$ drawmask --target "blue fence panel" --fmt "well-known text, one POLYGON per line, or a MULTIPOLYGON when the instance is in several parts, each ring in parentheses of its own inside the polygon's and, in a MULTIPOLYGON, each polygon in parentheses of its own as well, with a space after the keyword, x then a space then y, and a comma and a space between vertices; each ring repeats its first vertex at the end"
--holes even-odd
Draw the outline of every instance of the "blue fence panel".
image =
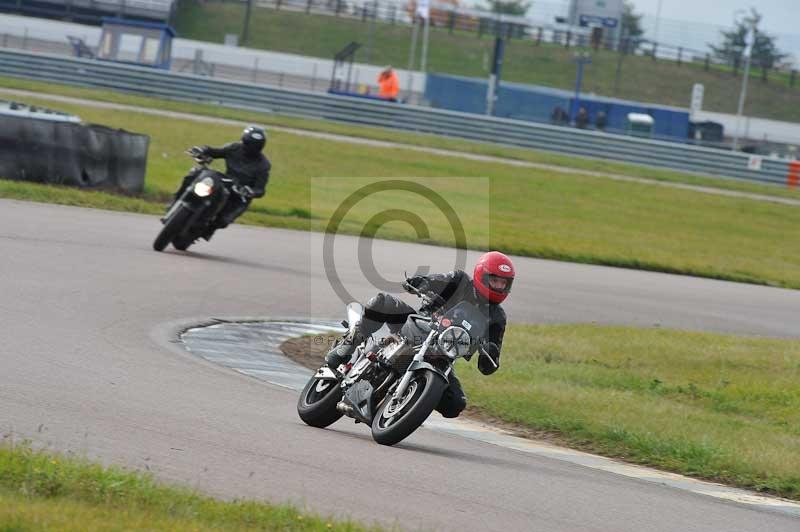
POLYGON ((431 74, 427 77, 425 93, 425 98, 432 106, 437 108, 470 113, 484 113, 486 108, 486 91, 487 85, 485 81, 459 77, 431 74))
MULTIPOLYGON (((598 111, 604 111, 607 116, 607 126, 608 130, 625 131, 627 127, 627 114, 632 113, 650 114, 655 120, 653 137, 683 142, 688 138, 689 113, 681 109, 658 106, 650 104, 609 98, 593 95, 581 95, 579 105, 585 108, 589 114, 591 127, 595 124, 598 111)), ((501 82, 494 114, 498 117, 541 122, 549 122, 555 108, 560 106, 568 113, 574 104, 574 92, 526 84, 501 82)), ((429 74, 424 98, 434 107, 469 113, 484 114, 486 109, 486 94, 488 82, 482 79, 436 74, 429 74)))

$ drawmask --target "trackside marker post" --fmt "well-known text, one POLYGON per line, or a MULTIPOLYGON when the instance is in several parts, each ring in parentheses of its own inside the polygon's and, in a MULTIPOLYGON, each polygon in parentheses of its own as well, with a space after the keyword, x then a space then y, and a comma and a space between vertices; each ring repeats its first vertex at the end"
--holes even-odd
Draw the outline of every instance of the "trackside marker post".
POLYGON ((797 187, 800 183, 800 161, 794 160, 789 163, 789 169, 787 175, 787 186, 791 188, 797 187))

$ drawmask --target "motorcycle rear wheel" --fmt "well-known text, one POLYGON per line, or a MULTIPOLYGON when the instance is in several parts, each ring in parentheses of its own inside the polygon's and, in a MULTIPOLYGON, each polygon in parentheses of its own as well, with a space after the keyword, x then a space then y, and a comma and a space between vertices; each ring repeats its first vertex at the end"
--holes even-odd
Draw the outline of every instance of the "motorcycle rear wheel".
POLYGON ((417 429, 430 415, 438 404, 447 386, 447 382, 438 374, 430 370, 425 369, 417 372, 413 377, 403 397, 397 402, 393 401, 392 395, 388 393, 386 398, 378 409, 372 423, 372 437, 378 443, 384 445, 393 445, 403 440, 417 429))
POLYGON ((157 251, 162 251, 179 235, 192 212, 186 208, 181 206, 177 212, 168 220, 159 233, 153 244, 153 249, 157 251))
POLYGON ((307 424, 314 427, 324 428, 341 418, 343 414, 337 410, 336 406, 343 396, 339 382, 334 380, 323 380, 312 377, 305 386, 300 395, 297 405, 297 411, 300 418, 307 424))

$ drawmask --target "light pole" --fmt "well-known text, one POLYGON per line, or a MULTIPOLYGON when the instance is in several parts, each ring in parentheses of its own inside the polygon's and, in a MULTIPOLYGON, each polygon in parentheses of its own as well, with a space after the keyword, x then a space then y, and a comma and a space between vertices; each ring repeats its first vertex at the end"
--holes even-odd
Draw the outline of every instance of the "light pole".
POLYGON ((424 19, 423 36, 422 48, 421 57, 421 64, 420 69, 423 73, 427 71, 428 48, 429 39, 430 19, 430 9, 426 7, 426 15, 424 19))
POLYGON ((656 16, 653 40, 657 43, 659 42, 659 29, 661 12, 662 4, 662 0, 658 0, 656 16))
POLYGON ((413 15, 412 28, 412 33, 409 54, 408 66, 407 73, 408 71, 407 88, 407 97, 409 101, 413 90, 414 62, 418 37, 418 30, 417 15, 415 11, 413 15))
POLYGON ((750 66, 751 62, 752 49, 755 43, 756 33, 756 21, 752 20, 745 37, 745 46, 743 54, 745 58, 745 65, 742 83, 738 105, 736 119, 736 125, 734 133, 732 148, 733 151, 738 151, 739 147, 740 131, 740 124, 747 93, 750 66))
POLYGON ((377 4, 377 0, 374 0, 372 6, 370 14, 371 19, 368 33, 368 37, 366 55, 366 63, 371 65, 371 55, 373 43, 373 37, 375 32, 376 20, 377 4))
POLYGON ((570 114, 570 122, 575 124, 576 117, 578 112, 580 101, 580 93, 583 77, 584 65, 592 63, 591 56, 586 52, 579 52, 574 55, 573 59, 577 64, 574 105, 572 107, 570 114))
POLYGON ((494 112, 495 105, 497 100, 497 95, 502 69, 505 43, 504 38, 498 35, 495 40, 495 44, 493 56, 492 68, 487 87, 487 101, 486 114, 491 116, 494 112))
POLYGON ((252 0, 247 0, 245 16, 243 24, 243 29, 241 39, 241 44, 242 46, 246 45, 248 38, 249 27, 251 15, 252 5, 252 0))
POLYGON ((624 57, 628 50, 628 46, 627 29, 623 28, 620 32, 620 37, 617 48, 617 53, 618 55, 615 75, 614 90, 614 96, 618 98, 620 88, 622 69, 622 65, 624 57))

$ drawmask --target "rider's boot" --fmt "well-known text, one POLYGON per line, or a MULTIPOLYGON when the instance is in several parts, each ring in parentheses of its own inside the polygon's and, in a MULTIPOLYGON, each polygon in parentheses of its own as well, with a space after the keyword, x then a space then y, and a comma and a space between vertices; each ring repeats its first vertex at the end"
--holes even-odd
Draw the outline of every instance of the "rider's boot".
POLYGON ((351 334, 349 332, 338 340, 336 346, 327 353, 325 357, 325 362, 331 370, 337 371, 339 366, 349 361, 352 355, 355 351, 358 345, 364 341, 365 337, 359 330, 351 334))

